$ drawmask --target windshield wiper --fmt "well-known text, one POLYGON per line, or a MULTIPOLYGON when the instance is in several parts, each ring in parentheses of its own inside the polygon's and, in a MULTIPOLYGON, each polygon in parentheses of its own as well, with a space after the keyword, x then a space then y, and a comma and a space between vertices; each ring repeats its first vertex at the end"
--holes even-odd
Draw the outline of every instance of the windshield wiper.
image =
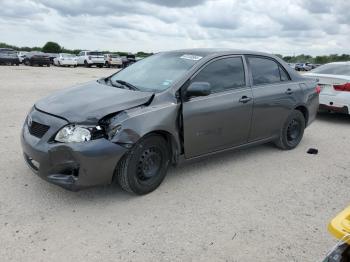
POLYGON ((122 85, 127 87, 131 90, 139 90, 139 88, 125 81, 121 80, 117 80, 114 82, 116 82, 122 85))
POLYGON ((111 77, 108 77, 104 78, 97 80, 98 84, 99 82, 100 84, 102 79, 104 83, 108 85, 108 84, 114 87, 120 88, 124 89, 124 86, 119 84, 114 83, 111 79, 111 77))

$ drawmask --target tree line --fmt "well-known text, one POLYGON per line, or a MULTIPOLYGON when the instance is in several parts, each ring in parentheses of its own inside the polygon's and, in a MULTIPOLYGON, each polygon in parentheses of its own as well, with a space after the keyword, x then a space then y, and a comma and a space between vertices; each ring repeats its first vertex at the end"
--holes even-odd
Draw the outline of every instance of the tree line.
POLYGON ((278 56, 288 63, 306 63, 323 64, 333 62, 339 62, 350 61, 350 55, 348 54, 344 54, 338 55, 340 54, 334 54, 318 56, 313 57, 313 56, 303 54, 295 56, 284 56, 277 54, 277 56, 278 56))
MULTIPOLYGON (((18 51, 28 51, 26 52, 35 51, 41 51, 47 53, 68 53, 77 55, 81 51, 85 49, 67 49, 63 47, 61 47, 58 43, 49 41, 42 47, 20 47, 12 45, 7 44, 2 42, 0 42, 0 48, 11 48, 18 51)), ((129 54, 128 52, 119 52, 121 51, 116 52, 107 50, 104 50, 100 52, 107 53, 111 53, 118 54, 122 56, 125 56, 129 54)), ((146 57, 153 54, 154 53, 148 53, 140 51, 135 54, 135 56, 140 57, 146 57)))
MULTIPOLYGON (((346 61, 350 61, 350 54, 335 54, 319 56, 315 56, 315 57, 308 55, 303 54, 295 56, 283 56, 279 54, 275 54, 280 57, 285 61, 289 63, 296 63, 301 62, 306 63, 306 62, 319 64, 323 64, 331 62, 346 61)), ((63 53, 78 54, 83 49, 68 49, 61 47, 58 43, 49 41, 42 47, 19 47, 0 42, 0 48, 11 48, 20 51, 41 51, 47 53, 63 53)), ((148 53, 140 51, 134 54, 139 57, 146 57, 154 53, 148 53)), ((122 56, 126 56, 129 52, 115 52, 107 50, 104 50, 103 53, 113 53, 118 54, 122 56)))

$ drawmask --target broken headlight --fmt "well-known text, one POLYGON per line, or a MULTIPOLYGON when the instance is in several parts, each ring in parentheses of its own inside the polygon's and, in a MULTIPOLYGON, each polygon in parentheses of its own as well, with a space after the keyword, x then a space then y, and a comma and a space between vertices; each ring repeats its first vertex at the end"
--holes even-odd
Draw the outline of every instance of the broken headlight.
POLYGON ((83 142, 88 141, 101 137, 101 136, 103 132, 100 126, 92 127, 88 127, 76 125, 68 125, 59 130, 55 137, 55 141, 60 142, 66 143, 75 142, 83 142))

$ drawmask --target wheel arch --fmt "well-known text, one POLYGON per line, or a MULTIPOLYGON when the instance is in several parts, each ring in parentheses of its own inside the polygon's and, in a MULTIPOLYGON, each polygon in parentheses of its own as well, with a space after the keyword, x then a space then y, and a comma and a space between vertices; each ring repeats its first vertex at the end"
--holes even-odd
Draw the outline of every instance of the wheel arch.
POLYGON ((303 115, 305 119, 305 125, 306 127, 309 119, 309 113, 307 107, 304 105, 299 105, 295 107, 294 110, 296 110, 300 111, 303 115))
POLYGON ((170 150, 170 155, 172 163, 172 164, 176 164, 178 162, 179 154, 179 150, 176 139, 175 139, 174 135, 167 131, 163 130, 153 130, 155 131, 151 131, 142 136, 142 138, 153 135, 157 135, 162 137, 165 139, 170 150))

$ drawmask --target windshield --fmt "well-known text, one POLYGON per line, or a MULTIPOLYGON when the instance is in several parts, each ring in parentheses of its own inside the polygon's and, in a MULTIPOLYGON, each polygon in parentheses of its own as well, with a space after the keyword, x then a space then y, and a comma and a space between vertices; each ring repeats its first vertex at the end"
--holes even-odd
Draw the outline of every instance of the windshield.
POLYGON ((202 57, 193 55, 177 53, 159 53, 144 59, 120 71, 111 77, 111 81, 114 82, 121 80, 129 83, 136 87, 142 91, 151 91, 160 92, 170 87, 175 82, 181 78, 192 66, 198 62, 202 57))
POLYGON ((343 75, 350 75, 350 64, 325 64, 312 70, 311 72, 315 73, 324 74, 343 75))

